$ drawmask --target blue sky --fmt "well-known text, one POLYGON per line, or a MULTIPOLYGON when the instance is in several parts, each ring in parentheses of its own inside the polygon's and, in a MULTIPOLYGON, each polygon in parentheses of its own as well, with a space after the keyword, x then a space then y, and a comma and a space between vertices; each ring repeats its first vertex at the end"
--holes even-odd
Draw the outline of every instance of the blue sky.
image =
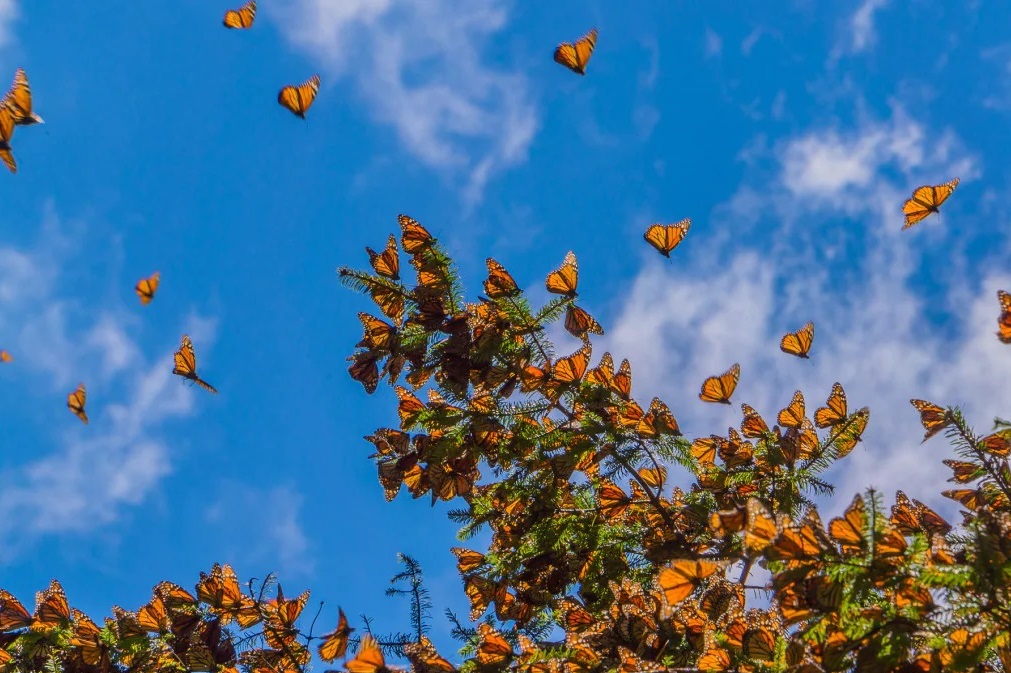
MULTIPOLYGON (((362 436, 397 420, 391 391, 368 396, 344 372, 368 303, 337 284, 335 268, 366 263, 363 246, 381 247, 402 211, 418 219, 446 244, 475 292, 491 254, 538 297, 544 276, 572 248, 579 257, 582 302, 609 330, 594 349, 632 359, 637 399, 663 396, 689 435, 716 433, 741 420, 736 410, 696 401, 701 379, 739 361, 743 371, 737 398, 771 416, 801 387, 813 407, 841 380, 853 405, 873 408, 865 443, 833 473, 840 488, 836 511, 867 485, 903 490, 952 514, 937 492, 946 487, 943 439, 920 446, 921 431, 909 397, 962 406, 980 431, 1006 408, 1011 352, 994 338, 997 288, 1011 289, 1008 238, 1011 136, 1011 7, 994 2, 856 0, 838 3, 640 2, 517 3, 504 0, 263 0, 252 31, 226 31, 219 23, 228 3, 184 0, 156 11, 146 4, 0 0, 0 77, 24 66, 45 125, 19 129, 14 142, 20 173, 0 176, 0 342, 16 359, 0 371, 0 584, 27 602, 56 575, 76 606, 101 617, 113 602, 137 608, 161 578, 190 586, 215 561, 230 562, 243 579, 277 571, 289 592, 311 586, 328 629, 340 604, 349 614, 369 613, 381 631, 407 628, 406 607, 382 596, 400 550, 417 556, 427 570, 437 609, 466 605, 449 551, 455 535, 441 508, 402 496, 386 505, 362 436), (963 181, 942 214, 901 233, 900 205, 915 186, 957 176, 963 181), (598 47, 583 79, 551 62, 552 48, 596 25, 598 47), (668 264, 640 240, 648 223, 692 217, 692 231, 668 264), (184 331, 194 340, 200 373, 222 392, 214 397, 171 376, 171 355, 184 331), (318 72, 324 83, 305 123, 275 104, 277 89, 318 72), (809 320, 818 326, 810 363, 780 355, 778 338, 809 320), (81 380, 88 384, 90 425, 85 428, 65 409, 66 394, 81 380), (139 306, 132 285, 156 269, 163 283, 150 307, 139 306)), ((447 644, 447 626, 435 619, 435 641, 447 644)))

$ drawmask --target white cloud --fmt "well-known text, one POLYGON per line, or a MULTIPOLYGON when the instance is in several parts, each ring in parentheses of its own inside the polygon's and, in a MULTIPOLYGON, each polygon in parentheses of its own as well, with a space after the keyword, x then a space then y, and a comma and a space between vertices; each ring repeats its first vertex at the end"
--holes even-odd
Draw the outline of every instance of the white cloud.
MULTIPOLYGON (((741 421, 740 409, 701 403, 696 396, 702 380, 740 361, 743 375, 734 402, 748 401, 770 420, 788 403, 796 387, 804 391, 810 413, 825 400, 834 380, 844 384, 852 410, 868 404, 872 414, 864 442, 831 473, 840 495, 827 508, 838 512, 855 493, 872 484, 889 497, 899 488, 950 513, 957 507, 939 496, 948 475, 939 461, 952 452, 942 437, 920 447, 921 427, 910 397, 962 406, 979 431, 987 432, 993 416, 1008 413, 1000 387, 1011 377, 1011 351, 994 337, 997 313, 996 288, 1011 286, 1011 274, 981 276, 970 271, 987 266, 966 263, 950 245, 951 266, 959 271, 930 269, 941 295, 925 297, 912 279, 924 275, 922 250, 936 249, 951 223, 935 218, 902 233, 899 207, 909 184, 923 183, 922 176, 979 175, 978 163, 951 132, 929 133, 898 108, 888 120, 863 119, 855 129, 805 132, 765 150, 768 170, 756 182, 750 177, 726 206, 717 210, 713 230, 726 232, 689 249, 673 268, 650 256, 601 346, 632 361, 638 398, 658 394, 669 402, 683 429, 692 436, 719 433, 741 421), (779 337, 811 319, 817 332, 810 362, 780 353, 779 337), (934 327, 926 309, 946 312, 946 329, 934 327), (761 243, 741 232, 760 221, 761 243)), ((749 151, 757 164, 762 145, 749 151)))
POLYGON ((314 573, 315 564, 310 552, 310 544, 299 519, 304 498, 290 485, 278 486, 268 490, 262 490, 248 485, 231 482, 223 485, 219 490, 221 496, 205 510, 205 521, 221 531, 221 539, 232 548, 225 554, 244 567, 267 565, 269 570, 285 577, 310 576, 314 573))
POLYGON ((15 38, 13 32, 12 24, 18 19, 20 14, 17 0, 0 0, 0 48, 8 46, 14 42, 15 38))
POLYGON ((856 54, 868 51, 877 43, 877 33, 875 25, 875 14, 887 6, 890 0, 861 0, 860 4, 850 16, 840 39, 834 48, 832 54, 833 61, 844 53, 856 54))
POLYGON ((506 23, 507 14, 503 0, 474 0, 463 4, 449 0, 362 0, 335 3, 331 0, 283 0, 266 8, 291 42, 317 60, 330 77, 349 77, 378 120, 393 127, 404 147, 425 164, 464 178, 465 199, 476 204, 488 180, 496 173, 524 161, 538 125, 528 81, 521 73, 489 65, 483 52, 502 51, 492 38, 506 23))
MULTIPOLYGON (((43 416, 65 419, 54 431, 40 426, 40 435, 27 452, 28 462, 8 467, 0 476, 5 486, 0 492, 0 532, 5 542, 2 554, 9 557, 44 536, 89 530, 115 522, 124 508, 140 504, 171 470, 169 450, 158 432, 168 420, 192 414, 192 392, 171 374, 171 350, 177 345, 174 340, 160 343, 161 355, 148 358, 131 333, 136 322, 128 311, 112 305, 96 311, 74 294, 74 286, 62 279, 62 269, 84 260, 82 254, 73 252, 81 242, 63 234, 58 218, 49 207, 37 246, 30 249, 0 248, 0 324, 7 348, 16 359, 4 369, 8 385, 18 386, 30 403, 55 407, 43 416), (63 407, 66 396, 81 380, 87 384, 90 424, 84 427, 63 407)), ((186 324, 206 331, 207 321, 192 317, 186 324)), ((211 339, 202 339, 205 353, 211 339)))

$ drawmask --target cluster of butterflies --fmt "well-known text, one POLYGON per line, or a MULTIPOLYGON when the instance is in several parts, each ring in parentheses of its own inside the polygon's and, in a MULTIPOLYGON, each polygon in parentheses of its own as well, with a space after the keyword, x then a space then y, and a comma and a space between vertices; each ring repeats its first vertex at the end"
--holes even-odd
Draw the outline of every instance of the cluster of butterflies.
POLYGON ((26 73, 22 68, 18 68, 15 73, 13 84, 0 102, 0 158, 12 173, 17 173, 17 164, 14 157, 11 142, 16 127, 43 123, 43 119, 32 110, 32 96, 26 73))
MULTIPOLYGON (((188 335, 183 334, 179 348, 174 354, 174 367, 172 373, 192 382, 213 393, 217 393, 217 389, 197 375, 195 354, 192 342, 188 335)), ((87 393, 85 383, 80 383, 75 390, 68 394, 67 406, 84 424, 88 424, 89 420, 86 411, 87 393)), ((150 276, 141 279, 135 286, 135 291, 143 305, 149 304, 153 298, 160 282, 160 272, 155 272, 150 276)), ((0 351, 0 362, 8 362, 13 359, 7 351, 0 351)))

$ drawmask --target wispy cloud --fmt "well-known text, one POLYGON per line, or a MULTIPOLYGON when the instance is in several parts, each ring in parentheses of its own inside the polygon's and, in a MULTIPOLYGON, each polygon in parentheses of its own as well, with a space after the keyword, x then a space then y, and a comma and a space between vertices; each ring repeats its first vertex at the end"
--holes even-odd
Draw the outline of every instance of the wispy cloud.
POLYGON ((503 28, 508 14, 503 0, 475 0, 463 3, 446 0, 360 0, 349 2, 326 0, 284 0, 267 8, 291 42, 318 60, 330 77, 349 77, 378 120, 393 127, 404 147, 422 162, 464 180, 465 198, 472 203, 478 201, 488 180, 497 173, 524 160, 538 126, 529 83, 522 73, 489 65, 482 52, 495 46, 493 36, 503 28))
POLYGON ((289 484, 267 489, 262 489, 230 481, 222 486, 219 499, 210 505, 205 512, 205 521, 221 530, 222 542, 229 547, 228 556, 243 567, 268 566, 264 569, 284 577, 311 576, 314 572, 315 564, 310 553, 311 545, 303 529, 300 517, 304 497, 289 484))
POLYGON ((686 433, 701 436, 740 422, 740 411, 702 403, 695 396, 703 379, 740 361, 743 373, 735 401, 748 401, 770 419, 789 401, 795 387, 805 392, 809 410, 823 404, 833 381, 842 381, 853 409, 869 404, 872 414, 865 441, 832 475, 843 496, 837 506, 844 507, 850 494, 872 485, 887 491, 902 488, 951 512, 938 495, 946 476, 938 461, 951 453, 942 438, 920 447, 921 427, 908 398, 921 397, 942 404, 961 404, 982 431, 996 414, 1007 412, 997 388, 1011 376, 1008 348, 993 337, 997 312, 995 289, 1009 285, 1011 274, 975 274, 951 247, 951 270, 931 272, 934 283, 929 305, 912 279, 924 273, 921 249, 936 247, 949 223, 935 219, 902 233, 899 207, 909 188, 936 176, 961 175, 963 181, 982 172, 977 160, 950 130, 929 131, 897 107, 889 119, 864 118, 853 128, 816 128, 752 153, 752 162, 763 165, 715 215, 714 228, 725 230, 700 246, 686 246, 683 259, 673 269, 649 256, 605 342, 615 354, 631 355, 638 397, 658 394, 670 402, 686 433), (779 353, 779 337, 813 319, 817 332, 810 362, 779 353), (952 329, 935 329, 929 311, 944 311, 952 329))
POLYGON ((833 57, 837 58, 844 53, 856 54, 872 50, 877 40, 877 32, 875 24, 875 14, 889 5, 889 0, 861 0, 855 11, 851 14, 833 51, 833 57))
MULTIPOLYGON (((171 352, 175 339, 163 343, 163 353, 149 358, 132 335, 137 321, 124 309, 107 306, 99 310, 73 295, 61 270, 85 260, 78 250, 80 241, 65 234, 52 208, 46 214, 37 246, 27 249, 0 246, 0 324, 5 340, 3 345, 16 357, 5 372, 6 385, 17 385, 32 404, 63 406, 66 394, 82 380, 88 387, 90 425, 84 427, 66 411, 66 422, 53 431, 43 427, 31 448, 29 461, 9 468, 0 475, 5 486, 0 492, 0 535, 4 540, 3 557, 10 557, 47 535, 90 530, 116 521, 124 508, 141 503, 171 470, 169 450, 159 431, 167 421, 192 414, 192 393, 171 375, 171 352)), ((214 322, 192 317, 186 324, 204 335, 204 344, 209 342, 214 322)))
POLYGON ((14 40, 12 24, 19 18, 20 14, 17 0, 0 0, 0 48, 3 48, 11 44, 14 40))

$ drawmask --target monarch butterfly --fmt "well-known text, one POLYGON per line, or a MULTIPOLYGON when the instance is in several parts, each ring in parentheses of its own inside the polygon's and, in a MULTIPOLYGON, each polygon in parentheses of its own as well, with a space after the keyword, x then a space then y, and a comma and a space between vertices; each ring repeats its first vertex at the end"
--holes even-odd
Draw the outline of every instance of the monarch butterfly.
POLYGON ((0 589, 0 632, 12 631, 29 625, 32 621, 32 616, 17 598, 5 590, 0 589))
POLYGON ((172 373, 187 379, 199 385, 210 392, 216 394, 218 391, 212 386, 197 375, 195 355, 192 343, 188 335, 184 334, 181 340, 181 344, 179 349, 174 355, 174 368, 172 373))
POLYGON ((419 673, 452 673, 456 670, 451 663, 439 655, 431 641, 424 634, 419 641, 404 645, 405 656, 412 662, 413 670, 419 673))
POLYGON ((392 233, 388 239, 388 244, 382 253, 377 253, 369 247, 365 248, 370 260, 370 264, 377 273, 381 275, 395 280, 399 280, 399 256, 396 238, 392 233))
POLYGON ((842 517, 837 517, 830 521, 829 528, 829 534, 840 546, 844 553, 859 553, 865 548, 864 533, 868 521, 865 504, 860 495, 856 495, 850 505, 845 511, 842 517))
POLYGON ((70 609, 65 592, 59 582, 53 579, 47 589, 36 594, 36 608, 30 630, 43 630, 47 631, 64 626, 70 619, 70 609))
POLYGON ((902 229, 906 229, 924 219, 932 213, 939 213, 939 208, 951 195, 959 183, 959 179, 957 177, 946 183, 933 186, 927 185, 921 186, 915 189, 910 199, 906 200, 902 206, 902 210, 905 216, 905 222, 902 229))
POLYGON ((780 348, 783 352, 807 359, 809 350, 812 344, 814 336, 814 326, 813 322, 808 322, 796 332, 790 332, 783 336, 780 343, 780 348))
POLYGON ((398 221, 401 227, 402 236, 401 240, 403 248, 408 254, 416 254, 422 251, 436 241, 427 230, 419 223, 414 219, 401 213, 398 217, 398 221))
POLYGON ((712 647, 702 654, 698 660, 696 666, 701 671, 727 671, 731 666, 731 660, 728 652, 722 648, 716 647, 712 647))
POLYGON ((12 362, 13 358, 9 352, 4 349, 0 349, 0 363, 7 363, 12 362))
POLYGON ((102 632, 91 619, 77 609, 73 609, 74 629, 70 644, 76 648, 85 664, 104 670, 110 670, 110 646, 102 639, 102 632))
POLYGON ((776 522, 768 508, 757 498, 749 498, 746 504, 746 524, 744 530, 743 542, 746 549, 755 555, 759 555, 772 544, 778 533, 776 522))
POLYGON ((0 100, 0 105, 9 110, 12 115, 15 124, 22 125, 29 125, 39 123, 43 123, 43 119, 32 111, 32 97, 26 74, 22 68, 18 68, 15 73, 14 79, 11 87, 2 100, 0 100))
POLYGON ((386 667, 384 657, 378 643, 371 634, 365 634, 361 639, 359 648, 356 656, 344 665, 349 673, 389 673, 390 669, 386 667))
POLYGON ((815 413, 815 425, 819 428, 823 428, 839 424, 847 418, 847 402, 844 390, 840 384, 837 382, 833 384, 832 391, 826 402, 826 407, 818 408, 815 413))
POLYGON ((286 108, 300 118, 305 119, 305 114, 313 103, 318 91, 320 83, 320 78, 317 73, 299 85, 288 85, 279 90, 278 99, 279 104, 286 108))
POLYGON ((922 441, 925 441, 949 425, 951 421, 945 409, 939 406, 923 400, 911 399, 910 403, 919 411, 921 423, 926 431, 922 441))
POLYGON ((1004 343, 1011 343, 1011 294, 1002 290, 998 290, 997 294, 1001 309, 1001 313, 998 319, 998 325, 999 329, 997 333, 998 339, 1004 343))
POLYGON ((512 646, 486 622, 478 625, 480 640, 475 656, 477 663, 481 666, 501 665, 507 663, 513 656, 512 646))
POLYGON ((585 75, 585 69, 595 47, 598 32, 596 28, 592 29, 574 43, 562 43, 554 50, 554 61, 568 68, 579 75, 585 75))
POLYGON ((704 580, 717 572, 721 568, 717 563, 707 560, 676 559, 667 567, 662 570, 658 577, 658 583, 669 605, 673 606, 685 599, 704 580))
POLYGON ((486 564, 485 556, 479 552, 464 548, 454 547, 450 550, 457 558, 457 567, 459 572, 463 575, 478 569, 486 564))
POLYGON ((546 287, 549 292, 557 294, 572 296, 576 296, 576 292, 578 283, 578 268, 575 254, 570 250, 564 258, 562 266, 548 274, 546 281, 546 287))
POLYGON ((648 227, 644 234, 644 239, 668 259, 672 250, 680 244, 689 231, 691 223, 690 218, 686 218, 676 223, 667 225, 657 223, 648 227))
POLYGON ((17 173, 17 165, 12 152, 10 141, 13 135, 15 126, 15 119, 14 114, 7 106, 0 104, 0 158, 12 173, 17 173))
POLYGON ((740 428, 743 435, 748 438, 760 438, 770 431, 766 422, 756 410, 745 402, 741 406, 743 418, 740 428))
POLYGON ((572 304, 568 308, 564 325, 566 330, 571 334, 582 339, 588 333, 599 335, 603 335, 604 331, 601 325, 587 311, 572 304))
POLYGON ((517 284, 513 278, 501 264, 492 258, 487 258, 486 263, 488 271, 488 277, 484 282, 485 293, 492 299, 516 295, 520 292, 517 284))
POLYGON ((730 398, 736 388, 740 375, 740 367, 738 363, 734 363, 726 372, 717 376, 713 376, 709 377, 703 382, 699 396, 702 401, 717 403, 730 404, 730 398))
POLYGON ((224 16, 223 24, 226 28, 233 29, 247 29, 251 27, 254 21, 256 13, 256 0, 250 0, 238 10, 227 10, 224 16))
POLYGON ((143 306, 151 302, 158 287, 160 280, 160 272, 155 271, 151 276, 142 279, 135 285, 135 290, 143 306))
POLYGON ((779 425, 790 428, 800 428, 805 418, 805 401, 802 393, 799 389, 795 393, 790 404, 779 412, 777 420, 779 425))
POLYGON ((71 392, 68 396, 67 406, 84 424, 88 424, 88 418, 85 411, 86 393, 85 386, 82 382, 75 391, 71 392))

